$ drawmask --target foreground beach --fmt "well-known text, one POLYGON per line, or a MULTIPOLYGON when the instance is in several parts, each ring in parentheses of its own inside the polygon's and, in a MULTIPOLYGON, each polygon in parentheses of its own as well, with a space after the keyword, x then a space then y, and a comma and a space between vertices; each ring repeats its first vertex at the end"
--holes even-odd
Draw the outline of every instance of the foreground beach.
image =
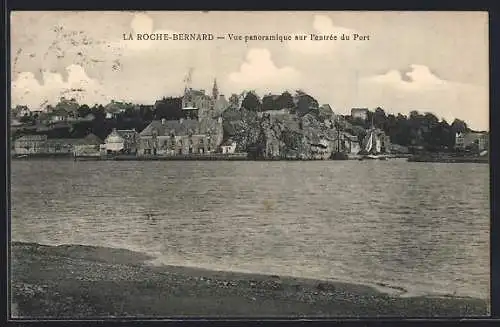
POLYGON ((404 317, 455 317, 487 315, 489 311, 487 301, 471 298, 401 297, 384 294, 368 286, 285 277, 210 271, 201 269, 170 266, 153 266, 146 264, 151 258, 143 254, 126 250, 76 245, 46 246, 33 243, 11 242, 13 317, 28 318, 92 318, 115 317, 177 317, 186 316, 229 317, 370 317, 381 316, 404 317))

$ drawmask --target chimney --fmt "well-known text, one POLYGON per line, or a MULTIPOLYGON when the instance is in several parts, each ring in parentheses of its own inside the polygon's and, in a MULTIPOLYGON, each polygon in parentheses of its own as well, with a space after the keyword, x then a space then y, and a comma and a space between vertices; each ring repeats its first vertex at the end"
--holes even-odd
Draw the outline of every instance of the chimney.
POLYGON ((166 121, 166 119, 164 118, 161 119, 161 124, 164 125, 165 125, 166 121))

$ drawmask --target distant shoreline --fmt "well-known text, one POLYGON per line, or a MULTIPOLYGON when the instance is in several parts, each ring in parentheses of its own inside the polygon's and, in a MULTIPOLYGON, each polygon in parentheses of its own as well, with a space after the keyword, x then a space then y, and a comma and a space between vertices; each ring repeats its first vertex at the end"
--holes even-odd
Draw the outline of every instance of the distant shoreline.
POLYGON ((446 317, 485 316, 489 312, 487 300, 470 298, 421 296, 417 297, 400 297, 383 293, 370 286, 282 276, 215 271, 196 268, 173 266, 151 266, 147 262, 154 258, 144 254, 127 250, 79 245, 46 246, 34 243, 11 242, 13 299, 20 317, 47 317, 72 318, 140 316, 160 317, 190 316, 269 317, 289 316, 302 317, 340 317, 369 316, 416 317, 446 317))

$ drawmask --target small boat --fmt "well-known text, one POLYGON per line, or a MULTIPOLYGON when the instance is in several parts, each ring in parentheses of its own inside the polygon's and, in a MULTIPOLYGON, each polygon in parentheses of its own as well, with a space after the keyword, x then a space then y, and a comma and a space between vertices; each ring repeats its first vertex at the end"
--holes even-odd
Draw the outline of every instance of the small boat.
POLYGON ((381 141, 377 136, 375 133, 375 129, 373 125, 373 117, 372 119, 372 126, 369 132, 368 131, 369 135, 362 151, 366 154, 361 158, 369 160, 387 160, 387 156, 382 154, 381 153, 381 141))

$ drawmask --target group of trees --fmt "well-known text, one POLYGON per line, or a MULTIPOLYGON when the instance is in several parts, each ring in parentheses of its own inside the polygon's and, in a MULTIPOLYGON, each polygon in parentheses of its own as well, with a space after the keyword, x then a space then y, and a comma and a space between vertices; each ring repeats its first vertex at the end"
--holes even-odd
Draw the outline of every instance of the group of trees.
POLYGON ((439 150, 452 149, 455 144, 455 136, 457 132, 464 132, 471 131, 463 120, 456 119, 450 124, 444 119, 439 120, 433 113, 421 113, 417 111, 412 111, 408 116, 400 114, 396 115, 392 114, 386 114, 382 108, 378 108, 374 111, 369 111, 367 120, 353 119, 349 116, 345 117, 348 122, 352 125, 351 129, 359 132, 359 127, 363 130, 370 128, 373 121, 373 126, 382 130, 390 137, 392 143, 407 146, 418 146, 423 147, 428 150, 439 150))
POLYGON ((311 111, 319 111, 319 106, 318 101, 308 94, 298 89, 293 97, 291 93, 286 91, 279 95, 274 95, 270 94, 266 95, 261 99, 255 92, 251 91, 247 93, 242 102, 241 107, 256 112, 274 110, 280 110, 285 108, 290 109, 292 113, 296 113, 299 115, 303 115, 308 113, 311 111))

